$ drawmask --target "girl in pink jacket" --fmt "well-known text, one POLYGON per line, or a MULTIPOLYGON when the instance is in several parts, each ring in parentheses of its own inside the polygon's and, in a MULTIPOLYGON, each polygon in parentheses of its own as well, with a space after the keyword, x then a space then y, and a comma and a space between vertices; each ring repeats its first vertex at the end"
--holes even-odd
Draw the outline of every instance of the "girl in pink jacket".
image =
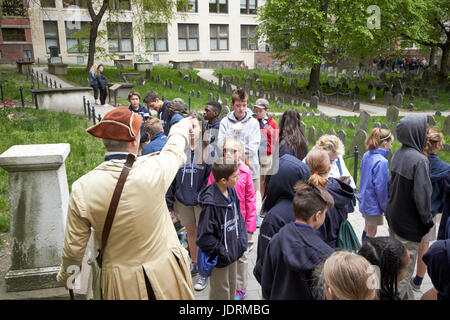
MULTIPOLYGON (((225 140, 224 145, 224 157, 230 158, 239 163, 239 179, 235 186, 236 192, 240 201, 240 209, 246 223, 248 234, 248 251, 238 260, 237 269, 237 288, 235 298, 235 300, 241 300, 245 298, 248 281, 248 253, 253 247, 252 235, 256 230, 256 193, 253 183, 250 165, 244 155, 244 148, 242 143, 238 138, 230 137, 225 140)), ((209 185, 215 180, 211 172, 207 185, 209 185)))

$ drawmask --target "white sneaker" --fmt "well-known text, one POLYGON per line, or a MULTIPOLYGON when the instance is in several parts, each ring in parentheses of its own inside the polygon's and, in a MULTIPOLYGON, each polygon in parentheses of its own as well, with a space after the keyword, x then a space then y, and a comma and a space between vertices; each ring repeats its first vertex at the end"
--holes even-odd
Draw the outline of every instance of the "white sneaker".
POLYGON ((208 279, 207 277, 203 277, 199 275, 199 276, 196 283, 195 282, 194 289, 197 291, 201 291, 205 289, 207 285, 207 281, 208 279))

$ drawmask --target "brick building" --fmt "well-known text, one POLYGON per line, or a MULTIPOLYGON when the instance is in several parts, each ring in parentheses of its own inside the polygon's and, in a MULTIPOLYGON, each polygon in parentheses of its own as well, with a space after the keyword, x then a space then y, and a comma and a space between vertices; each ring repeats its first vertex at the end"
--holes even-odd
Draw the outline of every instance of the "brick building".
POLYGON ((21 59, 28 60, 33 60, 33 47, 31 33, 30 21, 28 15, 27 0, 3 0, 3 16, 1 21, 0 44, 0 63, 11 63, 21 59))

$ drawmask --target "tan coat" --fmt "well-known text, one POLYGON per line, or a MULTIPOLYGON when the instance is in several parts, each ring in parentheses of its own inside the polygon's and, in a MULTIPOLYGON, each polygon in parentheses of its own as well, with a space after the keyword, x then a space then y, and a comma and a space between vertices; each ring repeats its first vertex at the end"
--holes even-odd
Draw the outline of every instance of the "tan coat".
MULTIPOLYGON (((148 299, 144 275, 145 271, 157 299, 194 299, 188 252, 180 244, 165 202, 165 194, 180 167, 186 160, 184 150, 188 140, 187 122, 172 127, 167 143, 159 155, 138 157, 129 174, 124 187, 103 257, 102 278, 102 289, 103 299, 148 299)), ((116 183, 122 170, 123 164, 106 161, 73 183, 70 200, 64 241, 62 270, 58 276, 58 281, 65 283, 69 275, 65 271, 70 264, 80 266, 90 234, 90 228, 94 227, 97 243, 101 243, 101 236, 108 209, 116 183)))

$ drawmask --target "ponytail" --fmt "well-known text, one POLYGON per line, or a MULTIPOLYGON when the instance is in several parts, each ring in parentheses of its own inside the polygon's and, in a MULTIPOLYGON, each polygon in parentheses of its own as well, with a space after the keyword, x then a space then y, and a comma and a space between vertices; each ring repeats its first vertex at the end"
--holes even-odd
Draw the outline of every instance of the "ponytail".
POLYGON ((327 179, 330 166, 330 162, 328 152, 317 148, 310 151, 306 158, 307 164, 311 172, 311 175, 308 182, 316 186, 325 187, 327 183, 327 179))

